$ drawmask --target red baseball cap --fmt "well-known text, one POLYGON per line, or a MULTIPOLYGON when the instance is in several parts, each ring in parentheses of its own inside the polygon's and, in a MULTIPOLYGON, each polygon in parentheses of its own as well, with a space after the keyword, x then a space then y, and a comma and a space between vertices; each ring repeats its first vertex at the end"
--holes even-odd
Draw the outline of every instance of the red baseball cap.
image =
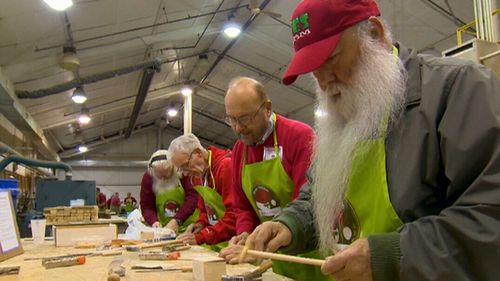
POLYGON ((299 75, 313 71, 323 64, 333 52, 344 30, 372 16, 380 16, 380 12, 375 0, 303 0, 297 6, 292 15, 291 23, 295 53, 285 73, 282 78, 283 83, 286 85, 292 84, 299 75))

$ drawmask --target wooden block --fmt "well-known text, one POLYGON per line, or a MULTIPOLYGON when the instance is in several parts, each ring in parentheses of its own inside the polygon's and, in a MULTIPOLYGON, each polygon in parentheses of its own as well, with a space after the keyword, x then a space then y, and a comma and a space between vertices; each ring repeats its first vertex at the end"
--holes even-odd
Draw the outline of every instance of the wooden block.
POLYGON ((152 232, 141 232, 140 239, 143 240, 152 240, 154 237, 154 233, 152 232))
POLYGON ((86 238, 90 238, 97 240, 107 241, 117 238, 117 226, 114 224, 87 224, 83 225, 64 225, 54 226, 54 231, 55 247, 68 246, 73 246, 79 241, 86 238))
POLYGON ((214 256, 202 256, 193 259, 193 276, 194 280, 199 281, 217 281, 221 280, 222 275, 226 274, 226 265, 224 259, 214 256))

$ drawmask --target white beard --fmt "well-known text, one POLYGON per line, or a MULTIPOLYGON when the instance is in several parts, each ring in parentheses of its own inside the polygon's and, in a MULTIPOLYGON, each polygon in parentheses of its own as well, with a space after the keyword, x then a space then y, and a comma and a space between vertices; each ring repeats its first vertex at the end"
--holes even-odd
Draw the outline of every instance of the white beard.
POLYGON ((155 177, 153 177, 153 190, 155 194, 162 193, 172 189, 179 186, 179 180, 177 176, 173 175, 172 177, 167 180, 162 180, 155 177))
POLYGON ((351 169, 351 161, 356 144, 361 140, 368 139, 378 136, 381 123, 388 113, 391 121, 395 122, 403 110, 406 79, 406 72, 400 60, 395 58, 392 53, 375 43, 366 43, 364 39, 361 44, 361 59, 349 85, 342 85, 338 84, 322 92, 317 83, 318 108, 327 113, 325 117, 317 117, 315 126, 318 135, 313 158, 313 173, 314 185, 312 189, 312 197, 317 230, 319 237, 319 248, 324 254, 329 253, 336 248, 336 242, 333 235, 333 229, 337 215, 342 211, 344 195, 348 182, 351 169), (333 96, 340 91, 340 96, 333 96))

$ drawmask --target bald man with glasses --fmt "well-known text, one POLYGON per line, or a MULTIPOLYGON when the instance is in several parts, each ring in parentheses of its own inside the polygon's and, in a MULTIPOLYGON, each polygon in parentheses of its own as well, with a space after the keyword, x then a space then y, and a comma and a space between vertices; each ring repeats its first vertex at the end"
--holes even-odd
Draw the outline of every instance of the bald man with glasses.
POLYGON ((221 251, 221 255, 229 262, 237 262, 232 245, 242 245, 256 226, 265 221, 269 220, 298 195, 300 187, 306 182, 306 172, 310 165, 311 151, 314 133, 311 127, 304 123, 286 118, 273 112, 272 105, 261 83, 251 78, 245 77, 239 77, 230 82, 225 99, 226 116, 225 121, 237 135, 238 139, 234 146, 232 155, 233 167, 233 186, 234 208, 236 219, 236 235, 229 241, 230 247, 221 251))

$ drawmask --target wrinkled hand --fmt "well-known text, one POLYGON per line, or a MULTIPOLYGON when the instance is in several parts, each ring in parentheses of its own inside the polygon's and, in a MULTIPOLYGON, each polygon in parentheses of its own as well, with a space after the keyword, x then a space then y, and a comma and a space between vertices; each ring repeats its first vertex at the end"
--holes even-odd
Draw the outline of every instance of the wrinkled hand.
MULTIPOLYGON (((220 251, 219 256, 225 259, 226 263, 232 264, 236 264, 240 262, 240 261, 239 262, 240 255, 243 249, 243 246, 239 245, 230 245, 220 251)), ((241 262, 252 263, 256 262, 258 260, 254 257, 246 254, 245 258, 241 262)))
POLYGON ((365 237, 357 240, 344 250, 339 252, 333 256, 328 257, 321 268, 322 273, 326 275, 330 275, 338 281, 346 280, 357 281, 372 281, 372 274, 370 258, 370 253, 368 241, 365 237))
POLYGON ((230 247, 232 245, 244 245, 249 234, 248 232, 244 232, 236 236, 234 236, 230 239, 229 243, 230 247))
POLYGON ((176 220, 175 219, 171 219, 165 227, 166 228, 172 229, 175 232, 177 232, 179 226, 178 225, 176 220))
POLYGON ((203 228, 203 225, 199 223, 194 223, 196 224, 191 224, 186 228, 185 233, 189 233, 196 234, 200 232, 203 228))
POLYGON ((185 232, 177 237, 177 240, 180 240, 184 243, 182 244, 197 245, 196 238, 195 240, 195 236, 193 233, 189 232, 185 231, 187 232, 185 232))
POLYGON ((161 225, 159 221, 157 221, 151 225, 151 227, 156 228, 162 227, 161 226, 161 225))
POLYGON ((199 223, 195 223, 192 231, 193 234, 197 234, 197 233, 201 232, 201 231, 204 227, 203 225, 199 223))
POLYGON ((247 239, 246 245, 252 245, 255 250, 261 251, 274 252, 283 247, 290 245, 292 238, 292 233, 284 223, 268 221, 258 226, 247 239))

